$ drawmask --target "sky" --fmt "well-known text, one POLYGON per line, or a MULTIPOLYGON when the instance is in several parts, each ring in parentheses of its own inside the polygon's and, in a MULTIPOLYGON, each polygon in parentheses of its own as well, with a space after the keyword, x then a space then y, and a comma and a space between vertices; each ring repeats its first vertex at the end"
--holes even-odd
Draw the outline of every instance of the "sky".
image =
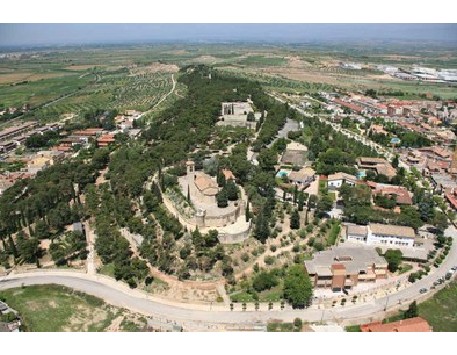
POLYGON ((457 45, 457 24, 70 24, 0 24, 0 46, 31 46, 54 45, 79 45, 113 43, 126 43, 139 42, 152 43, 160 41, 215 42, 233 41, 286 42, 301 43, 335 41, 409 41, 413 42, 430 41, 457 45))

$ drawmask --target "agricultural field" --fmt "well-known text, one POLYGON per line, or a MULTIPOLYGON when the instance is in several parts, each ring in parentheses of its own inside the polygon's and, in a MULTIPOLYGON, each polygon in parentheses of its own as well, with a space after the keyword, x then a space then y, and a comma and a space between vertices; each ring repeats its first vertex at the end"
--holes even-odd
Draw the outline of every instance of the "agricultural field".
POLYGON ((132 74, 127 70, 121 70, 113 72, 104 72, 97 75, 99 79, 97 82, 76 93, 40 110, 37 114, 38 117, 44 120, 67 113, 75 113, 77 114, 101 108, 106 109, 117 109, 121 111, 128 109, 134 109, 142 111, 146 111, 156 104, 163 96, 171 90, 172 86, 171 74, 165 73, 150 73, 132 74))
MULTIPOLYGON (((268 91, 299 94, 333 90, 337 88, 349 90, 365 90, 373 88, 380 92, 390 93, 401 92, 403 99, 418 99, 420 94, 428 93, 445 98, 456 98, 456 87, 441 83, 408 82, 396 79, 375 69, 376 65, 382 64, 406 67, 416 64, 452 68, 457 67, 457 56, 447 48, 405 50, 401 47, 371 47, 356 45, 350 49, 339 46, 286 45, 282 46, 230 45, 189 45, 182 46, 173 45, 141 46, 102 46, 83 48, 67 48, 34 54, 20 60, 0 60, 0 107, 21 107, 26 103, 31 105, 34 115, 45 121, 51 121, 63 113, 83 113, 96 108, 149 110, 170 90, 172 85, 171 74, 176 74, 180 67, 193 64, 213 65, 220 70, 233 73, 241 77, 258 80, 268 91), (343 69, 338 65, 342 61, 362 63, 367 68, 360 70, 343 69)), ((167 101, 173 102, 185 93, 183 88, 179 94, 168 96, 167 101)))
POLYGON ((146 319, 129 311, 108 305, 99 298, 61 286, 53 285, 39 285, 0 291, 0 299, 7 301, 8 305, 19 312, 26 331, 33 332, 88 331, 140 331, 146 326, 146 319))

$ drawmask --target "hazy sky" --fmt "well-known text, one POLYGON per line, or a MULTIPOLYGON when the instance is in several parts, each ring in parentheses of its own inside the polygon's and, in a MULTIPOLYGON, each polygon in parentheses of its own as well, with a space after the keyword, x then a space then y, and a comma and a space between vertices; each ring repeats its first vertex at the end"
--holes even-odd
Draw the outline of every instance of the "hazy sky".
POLYGON ((29 45, 51 45, 108 43, 171 41, 175 40, 192 41, 266 41, 304 42, 338 40, 409 40, 419 42, 423 40, 452 43, 457 44, 457 24, 0 24, 0 46, 29 45))

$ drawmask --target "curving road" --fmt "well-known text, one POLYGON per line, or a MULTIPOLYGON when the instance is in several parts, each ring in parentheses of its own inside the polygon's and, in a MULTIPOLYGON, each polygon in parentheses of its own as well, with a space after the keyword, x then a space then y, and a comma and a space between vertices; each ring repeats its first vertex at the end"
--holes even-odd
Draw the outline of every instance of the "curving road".
POLYGON ((76 272, 40 272, 27 274, 9 275, 0 279, 0 290, 10 288, 20 287, 21 285, 44 284, 56 283, 76 289, 101 298, 113 305, 126 308, 149 316, 160 317, 180 323, 190 324, 195 323, 212 325, 219 324, 247 324, 264 323, 271 319, 280 319, 291 322, 294 318, 299 317, 309 322, 328 321, 338 321, 372 316, 377 313, 402 304, 408 304, 414 300, 425 297, 418 292, 423 287, 430 288, 435 280, 445 275, 449 269, 457 264, 457 229, 453 226, 446 231, 446 235, 454 238, 454 242, 447 257, 440 267, 422 279, 396 293, 375 300, 369 303, 350 305, 333 309, 323 310, 312 308, 301 310, 290 310, 228 311, 226 307, 219 305, 201 305, 178 303, 157 298, 136 290, 132 290, 113 280, 105 277, 93 276, 76 272))

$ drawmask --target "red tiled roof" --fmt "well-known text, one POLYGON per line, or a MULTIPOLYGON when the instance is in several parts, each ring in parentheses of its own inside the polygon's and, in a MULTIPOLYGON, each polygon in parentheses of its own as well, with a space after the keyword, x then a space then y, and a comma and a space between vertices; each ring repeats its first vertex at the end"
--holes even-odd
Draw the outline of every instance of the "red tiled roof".
POLYGON ((380 194, 384 196, 387 195, 392 196, 390 195, 394 195, 396 196, 396 200, 398 204, 406 204, 410 205, 413 203, 412 198, 407 189, 403 187, 397 186, 385 186, 377 189, 373 191, 373 195, 380 194))
POLYGON ((457 209, 457 198, 452 194, 448 192, 448 193, 445 194, 445 196, 454 209, 457 209))
POLYGON ((338 99, 334 99, 334 102, 339 104, 350 109, 359 113, 362 112, 363 108, 359 106, 352 103, 346 102, 338 99))
POLYGON ((397 322, 385 324, 378 322, 371 323, 369 324, 361 325, 361 331, 364 332, 430 332, 432 331, 430 326, 426 320, 420 317, 415 317, 413 318, 405 319, 397 322))
POLYGON ((230 179, 234 180, 235 178, 231 170, 227 169, 222 169, 222 172, 225 178, 225 180, 230 180, 230 179))

